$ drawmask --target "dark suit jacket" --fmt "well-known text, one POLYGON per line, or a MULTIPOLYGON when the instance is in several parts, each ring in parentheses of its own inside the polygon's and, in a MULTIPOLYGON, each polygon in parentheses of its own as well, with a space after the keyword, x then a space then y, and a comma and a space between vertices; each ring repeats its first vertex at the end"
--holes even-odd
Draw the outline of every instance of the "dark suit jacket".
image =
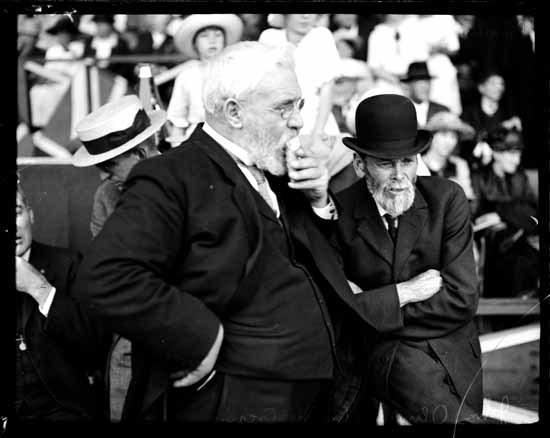
MULTIPOLYGON (((254 287, 259 280, 257 262, 262 249, 263 226, 259 215, 266 214, 256 203, 252 189, 231 157, 199 127, 184 144, 160 156, 143 161, 134 167, 127 181, 127 187, 116 209, 92 244, 83 261, 77 281, 80 296, 111 323, 115 331, 133 341, 133 380, 130 386, 124 418, 138 416, 160 396, 168 385, 168 372, 177 369, 195 369, 214 342, 219 324, 229 323, 238 296, 254 293, 254 287)), ((353 304, 353 295, 339 266, 334 251, 315 223, 316 217, 302 194, 273 181, 280 202, 284 202, 293 239, 310 251, 310 260, 317 272, 310 272, 352 313, 358 316, 353 304)), ((219 359, 232 354, 222 346, 219 359)), ((256 351, 261 355, 261 344, 256 351)))
POLYGON ((29 263, 42 272, 49 282, 57 289, 47 319, 41 314, 36 303, 30 313, 26 314, 22 322, 28 346, 28 351, 42 381, 53 397, 63 408, 81 413, 86 416, 96 417, 101 403, 97 389, 90 384, 87 376, 101 377, 99 372, 104 366, 110 336, 106 334, 99 322, 88 314, 72 296, 71 288, 80 260, 80 254, 66 249, 49 246, 33 241, 31 248, 29 263))
MULTIPOLYGON (((371 366, 380 367, 375 374, 384 375, 391 363, 380 361, 380 356, 389 355, 396 340, 427 340, 448 372, 460 395, 466 395, 470 383, 475 382, 468 399, 473 407, 481 409, 481 378, 474 379, 480 368, 480 349, 477 332, 473 320, 477 308, 478 294, 472 243, 472 232, 468 202, 460 186, 443 178, 419 176, 417 181, 415 199, 412 207, 400 217, 394 261, 392 242, 379 215, 375 202, 367 188, 365 181, 361 180, 337 195, 343 211, 339 221, 339 245, 348 278, 366 291, 355 296, 357 304, 379 334, 370 336, 370 354, 368 360, 371 366), (430 268, 440 270, 443 280, 442 289, 431 298, 422 302, 408 304, 400 308, 395 284, 412 278, 430 268)), ((411 367, 422 367, 421 363, 411 363, 411 367)), ((430 382, 410 382, 414 384, 426 385, 430 382)))

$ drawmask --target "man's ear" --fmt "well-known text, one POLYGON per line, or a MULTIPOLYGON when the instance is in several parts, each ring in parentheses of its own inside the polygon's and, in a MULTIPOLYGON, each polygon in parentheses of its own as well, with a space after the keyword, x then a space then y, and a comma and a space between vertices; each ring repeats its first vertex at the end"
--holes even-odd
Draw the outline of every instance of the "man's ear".
POLYGON ((134 149, 134 154, 139 158, 137 159, 142 160, 146 158, 147 156, 147 154, 144 148, 145 147, 139 146, 134 149))
POLYGON ((32 226, 34 223, 34 213, 31 207, 30 206, 26 208, 28 209, 29 220, 32 226))
POLYGON ((356 153, 354 153, 353 162, 353 166, 356 173, 359 178, 364 178, 365 176, 365 164, 362 158, 356 153))
POLYGON ((231 98, 226 100, 223 106, 222 110, 226 120, 233 128, 237 128, 239 129, 243 127, 242 120, 242 109, 239 103, 236 99, 231 98))

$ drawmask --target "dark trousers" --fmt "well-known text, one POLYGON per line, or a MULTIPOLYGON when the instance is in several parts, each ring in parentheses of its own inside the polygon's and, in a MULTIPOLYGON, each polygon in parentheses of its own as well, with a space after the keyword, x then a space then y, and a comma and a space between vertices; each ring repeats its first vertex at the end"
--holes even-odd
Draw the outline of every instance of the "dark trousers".
POLYGON ((481 413, 476 411, 463 400, 457 392, 446 370, 428 344, 419 342, 412 346, 400 341, 390 354, 385 356, 388 360, 386 367, 372 367, 367 378, 371 385, 371 390, 381 401, 388 404, 410 422, 414 424, 420 423, 445 424, 458 422, 475 423, 484 423, 481 413), (422 364, 422 366, 411 366, 411 364, 422 364))
POLYGON ((225 374, 219 372, 198 391, 197 385, 187 388, 173 388, 168 391, 167 400, 167 422, 231 422, 254 423, 295 422, 322 422, 326 417, 328 381, 317 380, 307 381, 287 381, 265 380, 225 374))

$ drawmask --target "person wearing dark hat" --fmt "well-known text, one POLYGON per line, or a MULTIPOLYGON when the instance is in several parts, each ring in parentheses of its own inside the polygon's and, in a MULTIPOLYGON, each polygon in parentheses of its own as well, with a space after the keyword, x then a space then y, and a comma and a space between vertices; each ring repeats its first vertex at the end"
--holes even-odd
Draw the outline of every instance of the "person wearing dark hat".
MULTIPOLYGON (((128 175, 135 164, 142 160, 159 154, 155 133, 161 129, 166 120, 166 114, 162 109, 146 113, 138 97, 134 95, 130 95, 104 105, 81 120, 76 127, 77 135, 83 144, 74 154, 72 160, 74 167, 85 167, 94 165, 100 169, 104 178, 94 195, 90 228, 93 237, 98 235, 107 219, 111 216, 121 196, 128 175)), ((115 334, 109 362, 109 384, 110 420, 119 422, 131 374, 131 345, 129 341, 115 334)))
POLYGON ((359 104, 356 114, 356 137, 343 138, 344 143, 355 152, 354 167, 362 179, 336 195, 341 207, 336 240, 347 277, 354 284, 356 306, 369 315, 372 327, 361 334, 366 347, 365 391, 392 407, 411 423, 437 423, 482 422, 482 382, 479 339, 474 319, 479 299, 473 249, 473 236, 468 202, 459 184, 436 176, 417 176, 417 155, 427 148, 431 139, 430 131, 418 129, 414 105, 404 96, 386 94, 367 98, 359 104))
POLYGON ((406 94, 414 104, 417 116, 418 126, 424 128, 432 116, 437 113, 443 111, 451 111, 446 106, 430 100, 430 88, 433 77, 430 73, 426 62, 413 62, 409 65, 406 75, 400 79, 405 88, 406 94))
POLYGON ((84 43, 80 38, 81 35, 76 24, 74 23, 73 19, 63 14, 55 23, 52 27, 46 29, 46 33, 53 36, 56 42, 52 46, 48 48, 45 54, 45 67, 51 69, 70 75, 74 73, 78 67, 78 64, 74 62, 65 62, 62 60, 74 60, 79 59, 83 56, 84 50, 84 43))
POLYGON ((522 130, 521 120, 515 112, 505 94, 506 88, 506 83, 504 78, 501 73, 493 69, 483 70, 477 73, 477 84, 478 96, 477 101, 472 103, 464 108, 462 115, 462 119, 474 128, 476 132, 475 141, 470 144, 466 143, 462 151, 463 157, 470 161, 481 158, 481 154, 483 150, 482 146, 485 142, 489 133, 499 128, 501 125, 508 129, 514 128, 520 131, 522 130))
POLYGON ((501 127, 489 133, 487 140, 492 152, 492 161, 486 166, 477 169, 472 172, 472 181, 477 200, 472 207, 476 225, 493 224, 486 228, 487 248, 485 262, 484 297, 512 297, 530 293, 536 290, 538 283, 538 261, 537 198, 524 169, 520 167, 521 157, 524 145, 521 133, 516 130, 501 127))
POLYGON ((127 55, 131 53, 129 48, 126 42, 114 28, 114 15, 94 15, 92 19, 96 26, 95 35, 90 39, 86 41, 84 52, 84 57, 93 57, 100 61, 96 64, 101 68, 106 68, 115 74, 120 75, 132 83, 136 80, 132 64, 110 63, 104 60, 112 56, 121 55, 127 55))
POLYGON ((16 312, 15 355, 15 387, 14 410, 15 417, 21 421, 89 421, 103 418, 103 367, 108 347, 108 335, 99 320, 88 313, 74 297, 73 282, 82 256, 75 251, 43 244, 33 238, 34 213, 19 183, 16 190, 15 281, 16 292, 14 299, 16 312))

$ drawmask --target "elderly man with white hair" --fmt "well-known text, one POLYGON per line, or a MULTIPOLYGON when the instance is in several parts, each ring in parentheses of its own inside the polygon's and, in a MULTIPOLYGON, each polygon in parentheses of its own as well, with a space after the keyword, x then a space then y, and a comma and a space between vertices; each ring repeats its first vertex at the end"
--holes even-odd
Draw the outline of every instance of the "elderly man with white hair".
POLYGON ((283 50, 267 47, 257 42, 243 42, 227 48, 209 62, 203 92, 206 119, 182 146, 137 164, 128 177, 127 187, 116 209, 85 255, 77 281, 80 298, 133 343, 133 374, 122 419, 144 421, 164 418, 168 421, 273 422, 344 421, 357 393, 338 385, 340 397, 333 392, 335 379, 349 369, 351 345, 343 345, 362 318, 353 305, 355 299, 328 239, 337 213, 327 191, 328 175, 322 153, 294 143, 303 124, 300 112, 303 101, 291 57, 283 50))

